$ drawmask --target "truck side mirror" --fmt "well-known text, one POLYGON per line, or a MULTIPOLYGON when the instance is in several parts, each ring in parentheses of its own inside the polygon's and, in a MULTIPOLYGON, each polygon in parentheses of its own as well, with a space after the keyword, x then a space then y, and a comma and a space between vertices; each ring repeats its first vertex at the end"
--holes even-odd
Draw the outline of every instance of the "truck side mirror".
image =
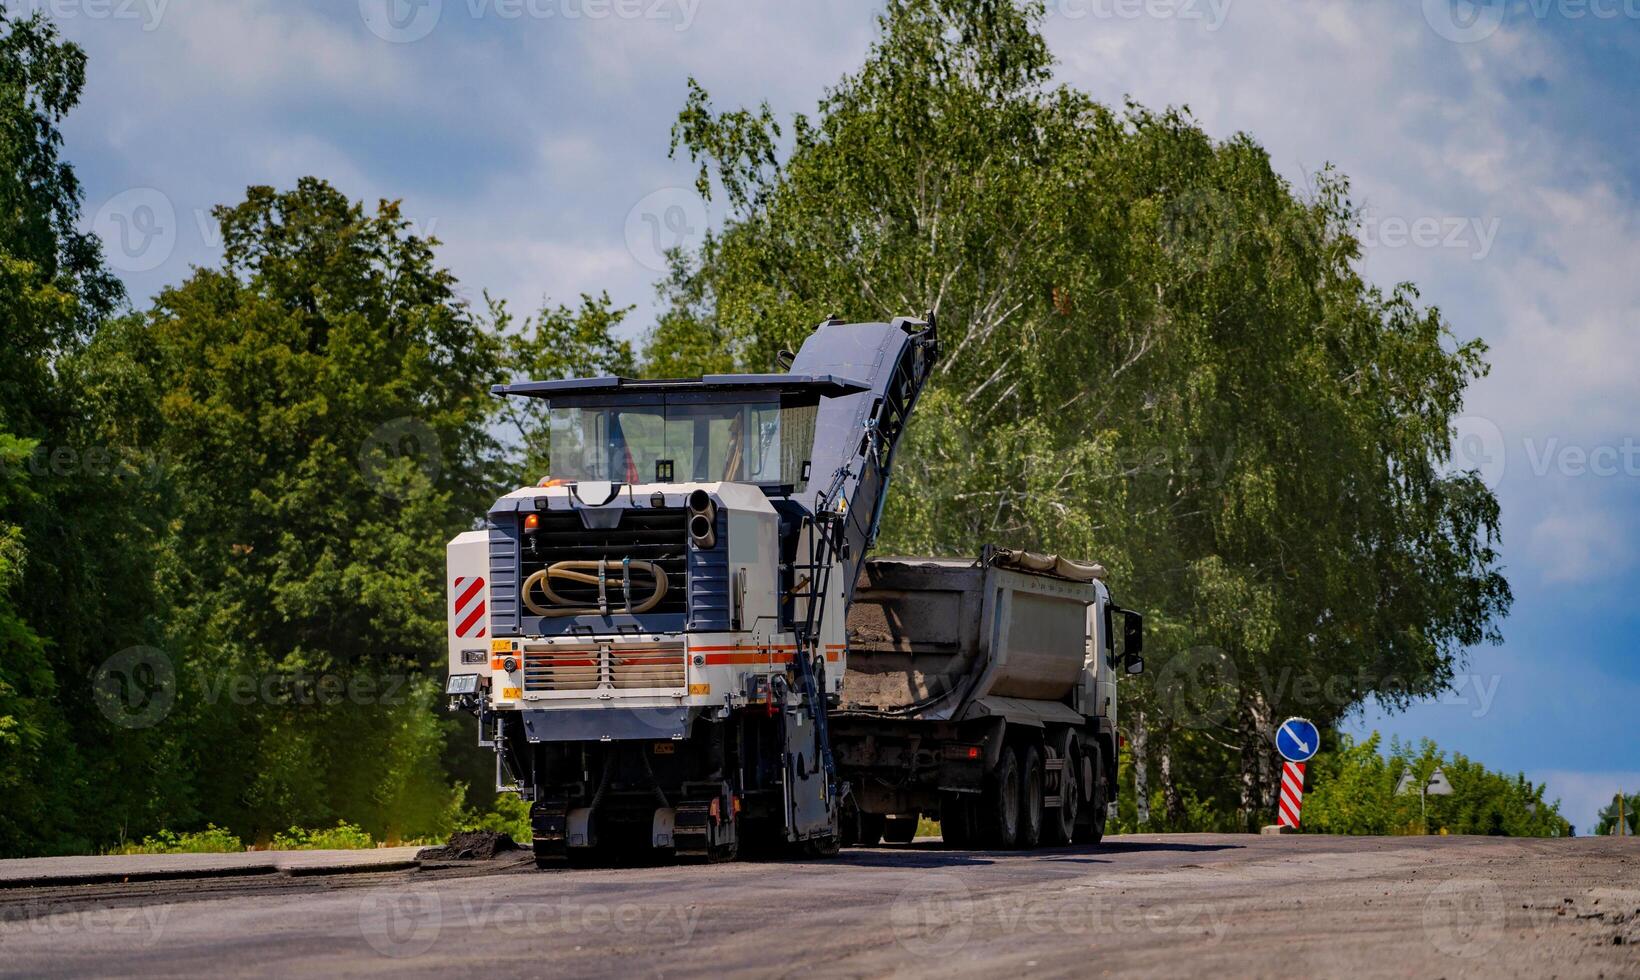
POLYGON ((1143 651, 1143 615, 1131 610, 1123 610, 1124 618, 1124 638, 1123 649, 1126 656, 1132 659, 1143 651))
POLYGON ((1123 647, 1125 672, 1130 675, 1141 675, 1144 670, 1144 661, 1141 655, 1143 648, 1143 615, 1131 610, 1124 610, 1124 632, 1123 647))

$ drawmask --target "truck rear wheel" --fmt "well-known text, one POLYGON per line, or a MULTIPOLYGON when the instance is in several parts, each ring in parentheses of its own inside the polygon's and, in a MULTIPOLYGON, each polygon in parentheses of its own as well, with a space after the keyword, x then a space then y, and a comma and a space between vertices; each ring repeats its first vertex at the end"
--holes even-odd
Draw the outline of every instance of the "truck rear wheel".
POLYGON ((1005 849, 1014 847, 1018 839, 1020 819, 1020 775, 1018 759, 1015 753, 1004 748, 998 767, 991 775, 981 801, 979 818, 981 843, 984 847, 1005 849))
POLYGON ((1043 755, 1039 746, 1029 743, 1020 749, 1020 788, 1019 827, 1016 845, 1023 850, 1037 847, 1041 840, 1043 827, 1044 772, 1043 755))
POLYGON ((1054 749, 1060 765, 1057 782, 1058 805, 1045 807, 1043 830, 1043 842, 1049 846, 1064 846, 1074 839, 1084 785, 1081 777, 1082 759, 1074 733, 1066 730, 1054 749))
POLYGON ((1076 826, 1075 842, 1079 844, 1099 844, 1104 836, 1108 813, 1109 787, 1100 751, 1089 745, 1087 759, 1092 775, 1092 787, 1089 797, 1089 804, 1076 826))

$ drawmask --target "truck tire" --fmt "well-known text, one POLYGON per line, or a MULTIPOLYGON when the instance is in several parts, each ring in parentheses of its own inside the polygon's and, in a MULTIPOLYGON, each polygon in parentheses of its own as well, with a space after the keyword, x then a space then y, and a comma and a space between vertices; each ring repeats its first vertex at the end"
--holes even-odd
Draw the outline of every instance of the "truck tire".
POLYGON ((1091 745, 1086 748, 1093 780, 1088 805, 1077 824, 1075 838, 1075 843, 1096 845, 1100 843, 1104 835, 1108 813, 1109 787, 1100 751, 1097 747, 1091 745))
POLYGON ((976 821, 977 816, 974 798, 971 794, 947 793, 941 796, 940 821, 943 843, 949 849, 967 849, 975 846, 977 835, 976 821))
POLYGON ((1005 849, 1014 847, 1018 838, 1020 819, 1020 774, 1017 754, 1004 748, 998 766, 991 775, 981 801, 979 817, 980 843, 986 848, 1005 849))
POLYGON ((1058 782, 1059 806, 1045 809, 1043 827, 1043 842, 1048 846, 1063 846, 1071 843, 1074 838, 1084 787, 1082 779, 1082 759, 1076 738, 1072 731, 1066 730, 1055 746, 1056 755, 1062 761, 1058 782))
POLYGON ((1038 846, 1041 840, 1044 820, 1043 805, 1044 766, 1042 749, 1033 743, 1020 748, 1020 788, 1019 827, 1016 844, 1021 849, 1032 849, 1038 846))
POLYGON ((858 819, 858 825, 859 831, 858 846, 867 847, 874 847, 881 843, 885 827, 886 819, 884 815, 861 812, 858 819))

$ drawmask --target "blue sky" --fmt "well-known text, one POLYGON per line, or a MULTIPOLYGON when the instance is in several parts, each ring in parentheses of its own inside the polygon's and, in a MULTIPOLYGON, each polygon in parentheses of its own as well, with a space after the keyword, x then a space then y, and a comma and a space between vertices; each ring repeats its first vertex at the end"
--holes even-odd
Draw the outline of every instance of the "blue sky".
MULTIPOLYGON (((1381 285, 1411 279, 1462 335, 1490 343, 1493 373, 1475 386, 1458 426, 1460 455, 1493 481, 1503 505, 1504 556, 1517 599, 1501 646, 1473 650, 1460 693, 1392 717, 1368 709, 1350 728, 1436 741, 1493 765, 1546 781, 1582 830, 1620 784, 1640 790, 1640 664, 1635 637, 1640 533, 1640 101, 1640 0, 1391 0, 1052 0, 1046 30, 1064 80, 1112 103, 1185 104, 1211 134, 1253 133, 1295 185, 1329 161, 1348 174, 1366 211, 1364 272, 1381 285)), ((356 198, 402 198, 408 218, 446 242, 441 253, 475 301, 486 288, 519 311, 605 289, 650 322, 658 247, 693 240, 719 216, 692 194, 687 163, 667 160, 668 129, 694 74, 722 107, 768 99, 778 112, 811 111, 824 86, 859 63, 873 31, 868 6, 678 0, 6 0, 9 9, 45 8, 92 55, 87 95, 65 131, 87 193, 86 214, 139 302, 218 255, 209 207, 238 199, 245 185, 322 175, 356 198)))

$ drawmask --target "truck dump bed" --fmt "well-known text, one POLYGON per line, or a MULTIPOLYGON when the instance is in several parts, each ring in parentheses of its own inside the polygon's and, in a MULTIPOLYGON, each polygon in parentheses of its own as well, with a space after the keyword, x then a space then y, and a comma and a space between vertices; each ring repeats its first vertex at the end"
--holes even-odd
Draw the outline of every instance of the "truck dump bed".
POLYGON ((1073 689, 1080 683, 1088 647, 1087 606, 1097 599, 1102 568, 1053 557, 997 550, 978 560, 930 558, 875 558, 863 564, 847 619, 849 650, 840 713, 937 721, 960 721, 995 715, 1077 724, 1082 720, 1069 705, 1073 689))

